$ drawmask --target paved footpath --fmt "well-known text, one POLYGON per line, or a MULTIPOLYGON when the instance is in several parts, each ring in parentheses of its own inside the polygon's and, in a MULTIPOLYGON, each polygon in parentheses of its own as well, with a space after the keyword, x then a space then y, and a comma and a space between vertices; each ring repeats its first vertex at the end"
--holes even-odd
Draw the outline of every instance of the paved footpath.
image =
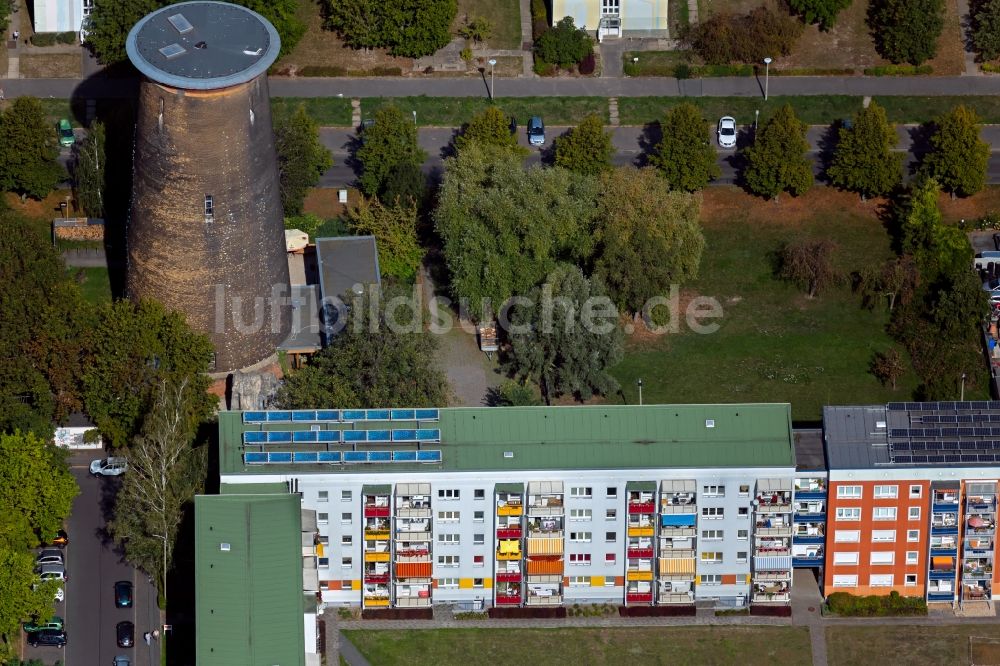
MULTIPOLYGON (((763 96, 764 80, 763 76, 677 80, 672 78, 526 78, 502 79, 502 97, 547 96, 588 96, 611 97, 646 96, 763 96)), ((946 95, 1000 95, 1000 76, 912 77, 775 77, 769 84, 769 95, 825 95, 829 94, 867 96, 906 95, 923 96, 946 95)), ((488 97, 488 84, 481 79, 469 77, 443 78, 293 78, 277 77, 269 80, 271 95, 283 97, 395 97, 420 95, 450 97, 488 97)), ((97 76, 87 79, 0 79, 8 98, 27 94, 39 97, 132 98, 135 94, 136 79, 112 79, 97 76)))

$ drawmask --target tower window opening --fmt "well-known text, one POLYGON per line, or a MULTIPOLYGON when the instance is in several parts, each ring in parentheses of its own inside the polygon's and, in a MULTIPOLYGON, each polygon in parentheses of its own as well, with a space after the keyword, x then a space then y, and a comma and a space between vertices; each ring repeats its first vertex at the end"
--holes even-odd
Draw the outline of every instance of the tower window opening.
POLYGON ((214 198, 211 194, 206 194, 204 200, 204 207, 205 221, 210 222, 214 221, 214 198))

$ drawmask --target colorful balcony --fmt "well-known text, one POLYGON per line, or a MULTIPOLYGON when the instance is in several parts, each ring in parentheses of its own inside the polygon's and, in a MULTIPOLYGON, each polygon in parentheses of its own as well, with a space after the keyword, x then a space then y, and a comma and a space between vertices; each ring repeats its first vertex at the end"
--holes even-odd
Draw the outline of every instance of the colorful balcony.
POLYGON ((388 573, 370 573, 366 572, 364 575, 364 583, 381 584, 388 584, 390 577, 388 573))
POLYGON ((523 515, 523 506, 519 504, 505 504, 507 505, 502 505, 497 508, 497 516, 519 516, 523 515))
POLYGON ((654 536, 654 528, 652 524, 647 525, 633 526, 628 526, 627 535, 630 537, 650 537, 654 536))
POLYGON ((562 594, 553 593, 548 595, 542 594, 529 594, 526 600, 526 604, 529 606, 556 606, 562 604, 562 594))
POLYGON ((366 540, 388 540, 390 536, 390 532, 388 528, 378 528, 374 529, 364 529, 364 536, 366 540))
POLYGON ((648 559, 653 557, 654 550, 651 546, 645 547, 630 547, 627 550, 627 557, 631 559, 636 558, 644 558, 648 559))
POLYGON ((540 558, 527 559, 527 575, 562 575, 564 570, 564 561, 560 558, 556 559, 540 558))
POLYGON ((402 561, 417 561, 423 558, 428 558, 430 554, 429 548, 414 548, 397 548, 396 555, 397 560, 402 561))
POLYGON ((499 541, 498 548, 496 554, 496 558, 501 561, 513 561, 520 560, 522 555, 521 556, 520 541, 499 541))
POLYGON ((514 583, 521 582, 522 578, 522 574, 518 571, 497 571, 495 575, 495 580, 499 583, 514 583))
POLYGON ((626 593, 626 603, 632 604, 637 603, 652 603, 653 599, 653 592, 630 592, 626 593))
POLYGON ((947 591, 945 592, 928 592, 927 599, 928 602, 945 602, 950 603, 955 600, 954 592, 947 591))
POLYGON ((388 597, 364 597, 364 606, 367 608, 390 607, 390 601, 388 597))
POLYGON ((522 534, 522 530, 520 526, 508 526, 506 527, 498 527, 496 531, 496 537, 499 539, 520 539, 522 534))
POLYGON ((653 581, 653 574, 651 570, 630 570, 626 572, 626 581, 653 581))
POLYGON ((656 509, 654 500, 648 500, 650 501, 629 502, 628 507, 628 514, 650 514, 655 513, 656 509))
POLYGON ((502 595, 498 594, 494 603, 498 606, 516 606, 520 605, 521 601, 520 595, 502 595))
POLYGON ((563 539, 560 537, 529 537, 527 540, 527 552, 529 556, 546 555, 561 555, 563 552, 563 539))
POLYGON ((685 579, 692 578, 696 570, 696 560, 693 556, 689 558, 666 558, 662 557, 658 559, 659 567, 659 574, 661 578, 666 579, 678 577, 685 579))
POLYGON ((365 505, 363 514, 365 518, 379 517, 390 518, 391 508, 387 505, 383 506, 375 505, 365 505))
POLYGON ((381 552, 364 552, 364 562, 390 562, 390 553, 387 551, 383 551, 381 552))
POLYGON ((395 567, 395 573, 397 578, 431 578, 433 564, 429 562, 407 562, 397 563, 395 567))

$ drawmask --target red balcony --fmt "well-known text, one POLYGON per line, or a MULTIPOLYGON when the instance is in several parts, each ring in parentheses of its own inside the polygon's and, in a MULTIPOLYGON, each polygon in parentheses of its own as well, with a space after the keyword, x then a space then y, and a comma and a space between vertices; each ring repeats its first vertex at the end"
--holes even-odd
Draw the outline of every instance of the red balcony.
POLYGON ((628 506, 628 514, 651 514, 655 512, 655 502, 651 500, 647 502, 630 502, 628 506))
POLYGON ((373 574, 365 573, 364 578, 365 583, 374 583, 387 584, 390 577, 388 573, 382 574, 373 574))
POLYGON ((627 551, 627 558, 642 558, 649 559, 653 557, 654 552, 652 547, 630 547, 627 551))
POLYGON ((388 518, 390 515, 390 507, 384 506, 366 505, 364 508, 364 517, 368 518, 371 517, 383 517, 388 518))
POLYGON ((504 528, 502 527, 497 529, 496 533, 497 539, 520 539, 522 532, 520 527, 508 527, 504 528))
POLYGON ((510 596, 506 595, 499 595, 499 593, 496 597, 496 606, 504 605, 508 606, 512 605, 517 606, 521 604, 521 599, 519 595, 514 595, 510 596))
POLYGON ((522 578, 521 572, 497 572, 495 578, 496 582, 520 582, 522 578))
POLYGON ((626 603, 651 603, 653 599, 652 591, 648 593, 626 593, 626 603))

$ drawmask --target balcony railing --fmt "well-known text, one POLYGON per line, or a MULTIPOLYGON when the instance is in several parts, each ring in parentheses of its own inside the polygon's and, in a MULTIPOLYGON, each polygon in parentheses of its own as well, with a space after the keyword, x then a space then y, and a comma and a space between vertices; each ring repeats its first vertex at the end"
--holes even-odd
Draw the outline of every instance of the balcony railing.
POLYGON ((929 578, 932 580, 949 580, 955 578, 956 572, 954 568, 950 569, 932 569, 929 573, 929 578))
POLYGON ((520 595, 501 595, 497 594, 495 604, 501 606, 515 606, 520 605, 521 601, 520 595))
POLYGON ((519 516, 523 515, 523 505, 518 505, 507 504, 497 507, 497 516, 519 516))
POLYGON ((390 577, 388 573, 381 573, 377 574, 373 573, 367 573, 367 571, 364 575, 364 582, 368 583, 381 584, 387 584, 390 577))
POLYGON ((498 527, 496 531, 496 535, 498 539, 519 539, 522 534, 521 526, 516 526, 514 527, 498 527))
POLYGON ((497 550, 496 555, 496 559, 500 561, 516 561, 521 559, 522 555, 521 550, 509 551, 505 551, 507 552, 497 550))
POLYGON ((413 508, 403 507, 398 509, 397 507, 395 515, 397 519, 405 519, 409 518, 416 519, 428 519, 432 517, 432 510, 429 508, 413 508))
POLYGON ((652 523, 644 525, 628 525, 627 534, 630 537, 650 537, 654 535, 654 527, 652 523))
POLYGON ((429 531, 423 532, 397 531, 395 537, 396 542, 426 542, 432 540, 432 533, 429 531))
POLYGON ((993 572, 991 567, 982 568, 968 567, 963 567, 962 574, 963 579, 974 580, 988 580, 992 579, 992 574, 993 572))
POLYGON ((651 514, 656 512, 655 503, 653 500, 642 502, 629 502, 628 507, 628 514, 651 514))
POLYGON ((388 597, 365 597, 363 601, 365 607, 371 608, 382 607, 390 607, 390 601, 388 597))
POLYGON ((388 506, 365 505, 363 513, 364 517, 389 517, 391 513, 391 508, 388 506))
POLYGON ((395 606, 400 608, 415 607, 428 607, 432 605, 432 601, 429 595, 422 597, 419 596, 415 597, 403 597, 397 596, 395 606))
POLYGON ((759 594, 755 593, 752 598, 753 603, 787 603, 790 599, 789 593, 759 594))
POLYGON ((562 602, 562 595, 558 594, 548 595, 541 595, 529 594, 526 600, 527 605, 532 606, 545 606, 560 605, 562 602))
POLYGON ((520 582, 522 579, 522 574, 518 571, 497 571, 495 575, 495 579, 498 583, 509 582, 520 582))
POLYGON ((790 524, 777 526, 766 526, 766 524, 758 524, 755 526, 754 535, 762 537, 787 537, 792 535, 792 527, 790 524))
POLYGON ((390 554, 388 551, 378 552, 371 551, 364 553, 364 562, 390 562, 390 554))
POLYGON ((387 540, 390 536, 390 530, 387 528, 382 528, 378 529, 364 529, 364 536, 366 540, 387 540))
POLYGON ((761 581, 761 582, 765 581, 769 582, 774 581, 789 581, 792 577, 791 571, 761 571, 753 573, 753 580, 756 582, 761 581))
POLYGON ((653 599, 653 592, 626 592, 626 603, 652 603, 653 599))
POLYGON ((674 593, 660 593, 658 596, 658 603, 663 604, 686 604, 694 602, 693 593, 674 593))
POLYGON ((653 572, 650 570, 628 570, 626 573, 626 581, 653 581, 653 572))
POLYGON ((929 591, 926 599, 930 602, 952 602, 955 597, 954 591, 946 591, 942 592, 938 591, 929 591))
POLYGON ((651 547, 629 547, 627 550, 627 556, 629 559, 642 558, 652 558, 655 550, 651 547))

